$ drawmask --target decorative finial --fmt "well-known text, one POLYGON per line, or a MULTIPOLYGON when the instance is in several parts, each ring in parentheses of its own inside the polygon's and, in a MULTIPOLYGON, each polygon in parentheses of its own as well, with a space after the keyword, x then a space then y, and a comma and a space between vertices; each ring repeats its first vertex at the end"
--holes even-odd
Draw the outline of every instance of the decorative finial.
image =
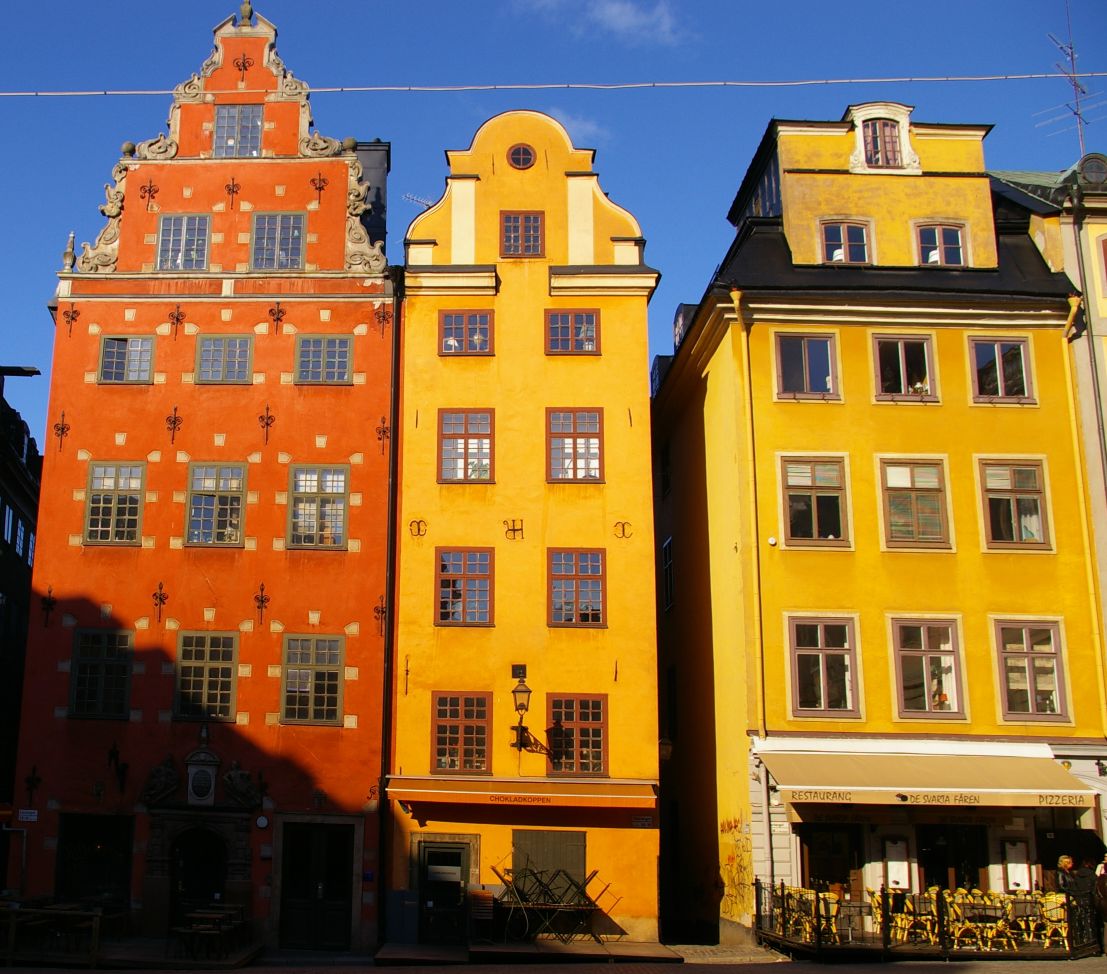
POLYGON ((63 254, 63 271, 67 272, 71 272, 74 268, 76 256, 75 253, 75 232, 71 231, 68 236, 66 248, 63 254))
POLYGON ((131 141, 125 141, 121 147, 121 153, 126 158, 132 158, 136 155, 137 148, 136 144, 131 141))
POLYGON ((250 26, 252 22, 253 12, 250 0, 244 0, 240 7, 239 20, 238 26, 250 26))

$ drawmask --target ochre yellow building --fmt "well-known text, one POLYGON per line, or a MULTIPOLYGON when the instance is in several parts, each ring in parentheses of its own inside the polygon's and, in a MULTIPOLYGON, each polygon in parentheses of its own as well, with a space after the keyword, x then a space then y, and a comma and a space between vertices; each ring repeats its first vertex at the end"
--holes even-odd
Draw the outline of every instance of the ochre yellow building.
POLYGON ((1105 740, 1102 650, 1069 326, 1068 282, 1045 265, 1028 233, 1031 212, 993 191, 982 157, 987 126, 920 124, 906 105, 853 105, 839 122, 772 121, 728 214, 737 234, 702 302, 678 311, 674 357, 655 369, 654 434, 660 484, 657 529, 663 568, 659 633, 670 696, 663 696, 662 730, 675 744, 661 799, 673 832, 661 860, 678 893, 662 909, 677 935, 739 935, 754 921, 753 880, 832 888, 848 900, 867 904, 866 888, 919 891, 933 885, 1013 891, 1048 882, 1059 852, 1097 853, 1098 756, 1105 740), (713 771, 692 757, 715 752, 713 771))
POLYGON ((392 940, 463 941, 481 892, 542 879, 579 903, 575 882, 598 904, 593 932, 656 939, 658 838, 656 808, 658 749, 646 306, 658 274, 643 263, 643 241, 637 221, 601 192, 589 150, 575 149, 559 122, 535 112, 509 112, 483 124, 468 150, 448 152, 447 192, 410 226, 406 248, 397 601, 392 772, 386 790, 394 814, 389 886, 401 891, 389 912, 392 940))

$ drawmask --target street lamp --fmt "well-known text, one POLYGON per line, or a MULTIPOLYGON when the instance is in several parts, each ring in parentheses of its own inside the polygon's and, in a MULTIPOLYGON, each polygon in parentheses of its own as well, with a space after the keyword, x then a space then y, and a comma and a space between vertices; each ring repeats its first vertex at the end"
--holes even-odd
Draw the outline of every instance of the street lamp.
POLYGON ((529 709, 532 690, 525 682, 524 678, 520 676, 516 685, 512 690, 514 708, 518 716, 518 724, 514 727, 515 739, 511 746, 520 751, 526 750, 533 753, 550 754, 549 750, 535 737, 525 725, 524 720, 529 709))

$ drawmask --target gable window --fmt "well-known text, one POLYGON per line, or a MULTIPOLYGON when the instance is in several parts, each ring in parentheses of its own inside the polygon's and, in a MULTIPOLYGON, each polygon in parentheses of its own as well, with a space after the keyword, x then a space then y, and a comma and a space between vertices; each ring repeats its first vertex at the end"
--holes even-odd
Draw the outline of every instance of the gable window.
POLYGON ((863 122, 863 133, 866 164, 871 167, 886 168, 897 168, 901 166, 899 124, 894 120, 877 118, 863 122))
POLYGON ((519 143, 510 147, 507 154, 509 163, 513 168, 523 170, 528 169, 534 165, 536 158, 535 150, 529 145, 523 143, 519 143))
POLYGON ((300 213, 280 213, 276 214, 258 214, 254 216, 252 258, 253 270, 301 269, 303 265, 304 215, 300 213))
POLYGON ((544 255, 544 213, 539 211, 501 211, 500 253, 502 257, 540 257, 544 255))
POLYGON ((439 322, 439 355, 487 355, 492 353, 492 331, 493 313, 489 311, 445 311, 440 313, 439 322))
POLYGON ((818 619, 795 617, 789 620, 790 649, 792 660, 793 689, 792 693, 793 713, 797 716, 827 716, 858 715, 856 676, 856 654, 854 642, 854 624, 852 619, 818 619))
POLYGON ((235 661, 237 636, 232 634, 187 633, 180 636, 176 669, 177 687, 175 702, 175 715, 183 719, 232 720, 234 715, 235 661))
POLYGON ((249 383, 251 379, 251 364, 252 338, 244 336, 205 336, 200 338, 198 346, 198 361, 196 379, 198 383, 219 383, 234 384, 249 383))
POLYGON ((980 465, 984 497, 986 535, 988 547, 997 549, 1048 548, 1049 538, 1045 516, 1043 483, 1044 475, 1042 463, 1035 461, 1011 461, 983 460, 980 465))
POLYGON ((145 384, 152 382, 152 367, 153 339, 149 337, 106 337, 102 340, 99 379, 100 383, 145 384))
POLYGON ((245 490, 245 469, 243 465, 196 464, 190 468, 187 543, 191 545, 241 545, 243 509, 245 490))
POLYGON ((955 624, 948 620, 893 620, 892 631, 898 681, 898 700, 900 717, 963 717, 964 713, 960 690, 960 667, 955 624))
POLYGON ((823 261, 831 263, 868 263, 869 259, 866 224, 843 222, 828 222, 822 225, 823 261))
POLYGON ((950 547, 946 508, 944 469, 941 461, 881 460, 881 472, 884 498, 885 538, 888 547, 950 547))
POLYGON ((1025 339, 970 339, 973 369, 974 401, 988 401, 1033 402, 1033 394, 1030 378, 1028 343, 1025 339))
POLYGON ((352 380, 351 362, 352 356, 352 336, 302 336, 297 339, 295 380, 297 384, 349 384, 352 380))
POLYGON ((258 157, 261 152, 261 139, 263 123, 263 106, 259 104, 229 104, 215 106, 215 129, 213 151, 214 157, 258 157))
POLYGON ((548 698, 548 718, 551 724, 548 731, 549 769, 551 774, 577 774, 602 775, 606 773, 607 761, 607 695, 551 694, 548 698))
POLYGON ((487 773, 491 771, 488 746, 491 729, 492 694, 484 693, 469 694, 458 692, 440 691, 433 694, 432 738, 433 742, 433 769, 434 773, 463 772, 487 773))
POLYGON ((564 410, 547 408, 547 449, 548 463, 547 480, 552 481, 596 482, 603 479, 602 433, 602 410, 564 410))
POLYGON ((548 553, 549 563, 549 626, 589 627, 605 625, 605 552, 601 549, 550 549, 548 553))
POLYGON ((138 544, 142 500, 143 466, 139 464, 115 463, 93 463, 90 468, 89 487, 87 498, 85 541, 91 543, 118 544, 138 544))
POLYGON ((494 478, 493 458, 494 416, 492 411, 461 411, 439 410, 439 482, 491 482, 494 478))
POLYGON ((440 625, 491 625, 493 621, 493 550, 489 548, 473 549, 451 549, 437 548, 436 552, 438 604, 436 622, 440 625))
POLYGON ((964 266, 964 259, 962 240, 962 228, 958 226, 942 225, 926 225, 918 227, 919 262, 924 265, 953 266, 964 266))
POLYGON ((281 720, 285 723, 338 724, 341 720, 341 703, 343 652, 343 639, 331 636, 286 636, 284 642, 282 677, 282 703, 281 720))
POLYGON ((1033 621, 1003 620, 996 623, 1004 717, 1008 719, 1029 719, 1060 720, 1067 719, 1067 706, 1063 691, 1063 677, 1059 627, 1057 623, 1033 621))
POLYGON ((675 579, 673 563, 672 538, 670 537, 663 542, 661 552, 661 574, 663 586, 663 608, 667 610, 671 609, 674 603, 675 585, 675 579))
POLYGON ((289 545, 293 547, 331 549, 346 548, 346 520, 348 504, 348 471, 340 467, 299 467, 293 469, 289 538, 289 545))
POLYGON ((205 215, 176 215, 160 217, 157 265, 158 270, 206 270, 208 257, 209 217, 205 215))
POLYGON ((832 336, 784 334, 779 332, 776 337, 778 393, 789 398, 814 398, 818 399, 837 398, 838 393, 834 363, 834 340, 832 336))
POLYGON ((599 311, 547 311, 545 316, 546 324, 546 354, 595 354, 599 352, 599 311))
POLYGON ((932 373, 933 355, 930 337, 876 336, 874 340, 877 376, 877 400, 937 401, 937 392, 932 373))
POLYGON ((97 630, 84 630, 76 633, 70 679, 70 717, 125 719, 129 716, 129 692, 133 635, 128 632, 97 630))
POLYGON ((789 544, 808 545, 846 545, 849 541, 846 518, 844 460, 839 458, 784 457, 782 461, 787 522, 786 537, 789 544))

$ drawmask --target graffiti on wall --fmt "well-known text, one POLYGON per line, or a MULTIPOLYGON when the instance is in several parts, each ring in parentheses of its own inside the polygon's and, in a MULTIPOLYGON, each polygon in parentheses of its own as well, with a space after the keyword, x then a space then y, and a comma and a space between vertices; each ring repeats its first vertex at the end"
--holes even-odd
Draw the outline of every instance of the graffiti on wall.
POLYGON ((720 917, 736 921, 746 919, 753 910, 753 848, 748 825, 739 817, 720 821, 720 917))

